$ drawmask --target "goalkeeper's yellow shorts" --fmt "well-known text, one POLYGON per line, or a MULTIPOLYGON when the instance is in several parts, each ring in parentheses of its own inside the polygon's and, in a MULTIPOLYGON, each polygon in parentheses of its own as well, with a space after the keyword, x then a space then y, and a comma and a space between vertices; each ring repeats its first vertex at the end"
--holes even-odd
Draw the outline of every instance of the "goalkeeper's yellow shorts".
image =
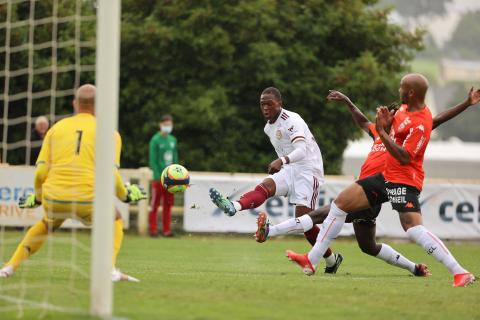
POLYGON ((51 223, 55 225, 60 224, 65 220, 70 218, 75 219, 80 221, 86 225, 91 225, 92 221, 93 206, 93 202, 73 201, 53 200, 49 200, 44 198, 42 203, 44 210, 44 220, 51 223))

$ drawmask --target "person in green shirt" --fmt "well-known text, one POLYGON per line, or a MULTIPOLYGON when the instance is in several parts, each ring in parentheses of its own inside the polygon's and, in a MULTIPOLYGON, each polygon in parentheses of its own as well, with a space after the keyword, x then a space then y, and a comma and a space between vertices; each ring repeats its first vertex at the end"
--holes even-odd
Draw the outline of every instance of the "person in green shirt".
POLYGON ((157 221, 157 211, 160 204, 160 200, 162 200, 163 206, 162 213, 163 235, 167 237, 172 236, 171 225, 171 209, 174 202, 174 195, 166 190, 163 186, 160 181, 162 171, 168 166, 178 162, 177 139, 171 134, 173 127, 173 119, 171 115, 165 115, 161 117, 160 126, 160 131, 154 134, 149 143, 149 165, 153 172, 154 178, 152 184, 151 210, 149 214, 149 232, 152 237, 158 236, 157 221))

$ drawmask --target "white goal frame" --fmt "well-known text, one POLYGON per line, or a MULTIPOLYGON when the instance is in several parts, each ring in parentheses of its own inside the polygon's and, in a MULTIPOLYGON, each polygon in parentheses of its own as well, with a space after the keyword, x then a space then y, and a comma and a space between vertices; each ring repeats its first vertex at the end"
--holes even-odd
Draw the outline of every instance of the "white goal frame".
POLYGON ((120 43, 121 0, 98 0, 97 12, 96 59, 96 113, 97 129, 96 134, 95 197, 92 236, 90 313, 95 316, 110 317, 113 311, 111 274, 112 268, 114 204, 114 160, 115 146, 114 132, 117 126, 118 114, 120 43))

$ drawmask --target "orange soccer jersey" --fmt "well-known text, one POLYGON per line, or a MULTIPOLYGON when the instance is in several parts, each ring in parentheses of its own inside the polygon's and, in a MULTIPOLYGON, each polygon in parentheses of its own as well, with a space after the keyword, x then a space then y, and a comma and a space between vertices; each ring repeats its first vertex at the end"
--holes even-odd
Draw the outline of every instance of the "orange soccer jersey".
POLYGON ((385 163, 386 155, 387 151, 376 130, 374 123, 369 123, 369 132, 374 141, 371 150, 368 155, 361 168, 359 179, 363 179, 370 176, 383 172, 385 167, 385 163))
POLYGON ((384 176, 387 181, 391 182, 404 184, 416 187, 420 191, 422 190, 424 177, 423 163, 425 151, 429 141, 433 123, 432 114, 426 105, 421 111, 410 112, 403 108, 396 112, 392 125, 390 135, 395 142, 406 150, 410 156, 411 161, 407 164, 402 164, 389 153, 386 155, 384 176))

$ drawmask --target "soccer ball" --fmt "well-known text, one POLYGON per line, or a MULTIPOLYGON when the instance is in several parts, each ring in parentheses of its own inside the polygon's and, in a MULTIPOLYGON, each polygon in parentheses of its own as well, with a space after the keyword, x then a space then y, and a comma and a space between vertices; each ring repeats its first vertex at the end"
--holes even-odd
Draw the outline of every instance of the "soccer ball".
POLYGON ((161 183, 168 192, 173 193, 181 193, 185 191, 189 186, 190 179, 188 170, 184 167, 177 164, 173 164, 166 167, 163 171, 161 175, 161 183))

